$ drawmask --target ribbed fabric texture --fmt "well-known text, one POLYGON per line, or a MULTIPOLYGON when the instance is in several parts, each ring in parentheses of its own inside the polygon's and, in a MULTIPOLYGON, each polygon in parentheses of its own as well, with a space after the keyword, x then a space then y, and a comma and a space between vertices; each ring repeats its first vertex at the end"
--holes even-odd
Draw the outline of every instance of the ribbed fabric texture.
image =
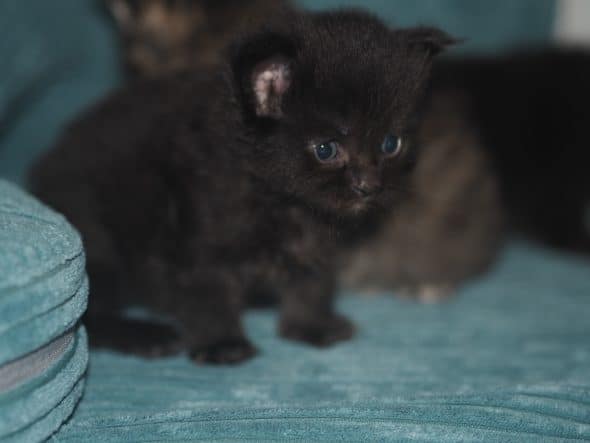
POLYGON ((53 434, 72 413, 79 401, 83 392, 88 361, 87 339, 84 329, 80 328, 72 335, 72 339, 60 357, 40 374, 20 384, 15 388, 5 392, 0 392, 0 442, 4 443, 13 442, 39 442, 44 441, 53 434))
POLYGON ((282 340, 276 336, 276 314, 270 310, 247 314, 247 330, 262 353, 257 358, 239 367, 197 367, 185 357, 149 361, 107 352, 93 352, 86 393, 71 421, 52 438, 57 442, 101 441, 239 441, 243 440, 356 441, 427 441, 438 442, 475 441, 516 442, 590 438, 590 262, 517 244, 508 248, 495 270, 488 276, 464 289, 458 297, 440 305, 420 305, 384 294, 376 297, 349 295, 342 298, 340 308, 356 321, 359 331, 355 340, 329 349, 319 350, 282 340))
POLYGON ((7 182, 0 181, 0 374, 4 375, 0 391, 0 441, 40 441, 50 436, 71 413, 81 394, 88 357, 85 333, 75 328, 87 304, 88 284, 84 268, 84 253, 79 235, 61 216, 42 205, 22 191, 7 182))
POLYGON ((74 326, 86 308, 88 284, 84 268, 84 254, 81 240, 77 232, 69 226, 64 218, 7 182, 0 181, 0 344, 0 365, 32 351, 56 338, 74 326))

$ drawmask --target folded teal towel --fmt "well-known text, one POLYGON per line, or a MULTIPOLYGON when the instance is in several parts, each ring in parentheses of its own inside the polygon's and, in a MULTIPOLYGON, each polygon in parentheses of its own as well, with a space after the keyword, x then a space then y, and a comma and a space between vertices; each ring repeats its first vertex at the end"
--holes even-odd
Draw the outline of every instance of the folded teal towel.
POLYGON ((354 340, 329 349, 318 350, 277 338, 275 311, 250 312, 245 319, 248 332, 262 353, 256 358, 239 367, 198 367, 184 357, 149 361, 107 352, 93 352, 85 396, 71 420, 52 439, 57 442, 170 441, 244 441, 421 441, 440 442, 473 441, 520 442, 590 440, 590 262, 556 254, 522 245, 510 247, 492 274, 465 289, 459 297, 439 305, 421 305, 389 296, 346 296, 339 307, 356 321, 359 333, 354 340))
POLYGON ((0 441, 40 441, 51 435, 71 413, 81 394, 88 357, 85 332, 76 326, 86 307, 88 284, 84 268, 84 255, 80 237, 62 216, 47 208, 13 185, 0 180, 0 441))

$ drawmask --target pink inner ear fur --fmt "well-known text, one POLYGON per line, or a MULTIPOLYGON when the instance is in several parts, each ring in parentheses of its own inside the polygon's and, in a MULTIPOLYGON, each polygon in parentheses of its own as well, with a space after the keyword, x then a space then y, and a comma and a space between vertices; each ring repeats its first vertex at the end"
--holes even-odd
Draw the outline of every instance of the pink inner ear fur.
POLYGON ((278 56, 260 63, 253 69, 252 79, 253 89, 255 94, 256 106, 256 112, 257 116, 276 117, 282 116, 281 103, 282 97, 291 85, 291 74, 288 59, 278 56))

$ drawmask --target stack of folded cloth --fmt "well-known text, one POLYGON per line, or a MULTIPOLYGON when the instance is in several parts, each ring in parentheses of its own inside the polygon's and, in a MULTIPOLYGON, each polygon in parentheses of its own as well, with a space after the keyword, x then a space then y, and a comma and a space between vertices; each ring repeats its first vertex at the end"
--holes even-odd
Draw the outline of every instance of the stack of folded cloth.
POLYGON ((49 209, 11 184, 0 180, 0 441, 41 441, 52 435, 71 414, 82 394, 88 358, 85 330, 78 324, 87 304, 88 284, 84 268, 84 254, 80 237, 62 216, 49 209))

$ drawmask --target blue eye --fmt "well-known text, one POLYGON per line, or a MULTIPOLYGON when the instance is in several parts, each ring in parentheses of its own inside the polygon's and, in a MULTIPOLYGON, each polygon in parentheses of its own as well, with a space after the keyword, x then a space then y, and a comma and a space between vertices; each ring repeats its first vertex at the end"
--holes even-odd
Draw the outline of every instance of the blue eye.
POLYGON ((314 152, 318 160, 324 162, 329 161, 333 159, 337 156, 338 152, 338 146, 337 142, 333 141, 322 143, 314 147, 314 152))
POLYGON ((381 146, 381 150, 384 154, 388 155, 392 155, 397 154, 400 150, 402 143, 401 138, 389 133, 385 138, 381 146))

